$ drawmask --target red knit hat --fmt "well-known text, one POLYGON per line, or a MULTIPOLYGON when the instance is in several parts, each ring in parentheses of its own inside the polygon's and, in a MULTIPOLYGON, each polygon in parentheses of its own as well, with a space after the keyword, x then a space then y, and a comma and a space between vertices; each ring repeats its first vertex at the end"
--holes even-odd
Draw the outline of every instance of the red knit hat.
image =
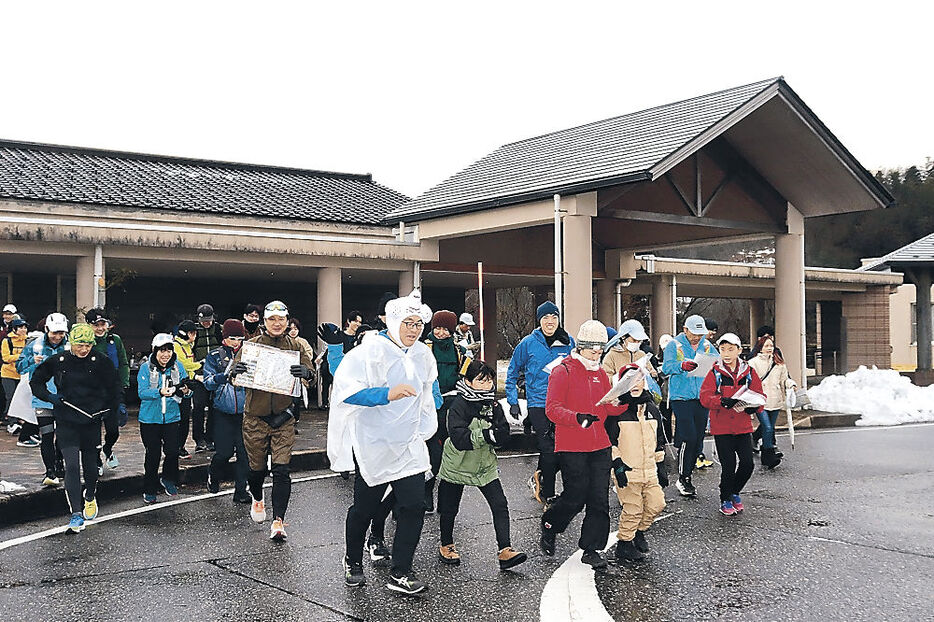
POLYGON ((431 323, 432 329, 440 327, 446 328, 449 332, 453 333, 456 328, 458 319, 456 314, 447 310, 441 310, 434 313, 431 323))
POLYGON ((222 337, 226 339, 233 336, 245 337, 245 331, 242 321, 235 319, 227 319, 224 323, 222 329, 222 337))

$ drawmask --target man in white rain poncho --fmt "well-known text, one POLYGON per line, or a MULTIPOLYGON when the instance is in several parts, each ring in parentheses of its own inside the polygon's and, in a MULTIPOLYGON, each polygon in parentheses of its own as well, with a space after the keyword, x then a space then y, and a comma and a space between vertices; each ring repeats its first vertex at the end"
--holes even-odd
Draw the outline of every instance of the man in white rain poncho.
POLYGON ((345 355, 334 376, 328 428, 328 457, 335 472, 358 470, 354 486, 354 501, 346 518, 346 555, 344 559, 345 581, 349 586, 364 585, 362 558, 366 531, 389 485, 394 490, 397 526, 392 549, 392 565, 388 587, 402 593, 417 594, 427 587, 412 574, 412 561, 424 521, 424 475, 431 468, 426 443, 438 429, 433 389, 437 376, 435 360, 428 347, 418 340, 426 323, 431 319, 431 310, 422 303, 419 291, 415 290, 409 296, 389 301, 386 306, 387 330, 371 336, 345 355))

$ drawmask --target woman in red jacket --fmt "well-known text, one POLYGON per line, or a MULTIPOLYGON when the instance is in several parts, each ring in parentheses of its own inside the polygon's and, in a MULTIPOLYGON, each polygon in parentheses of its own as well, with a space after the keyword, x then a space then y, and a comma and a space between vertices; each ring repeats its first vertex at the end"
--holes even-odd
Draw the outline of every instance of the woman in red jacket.
POLYGON ((586 509, 578 546, 584 550, 581 561, 595 568, 603 568, 608 565, 600 552, 605 548, 610 528, 608 493, 611 464, 610 442, 603 423, 607 417, 621 414, 623 409, 615 405, 600 405, 596 404, 611 388, 610 380, 600 364, 600 355, 607 342, 607 332, 604 324, 590 319, 579 328, 576 347, 550 374, 544 414, 555 424, 555 447, 564 483, 564 492, 542 517, 540 546, 546 555, 554 555, 556 535, 563 532, 574 517, 583 509, 586 509))
POLYGON ((701 387, 699 398, 702 406, 709 409, 711 430, 721 464, 720 497, 720 511, 729 517, 743 511, 744 507, 739 494, 753 472, 752 430, 751 419, 761 410, 762 406, 739 407, 746 403, 733 397, 743 386, 761 396, 763 392, 761 380, 756 373, 740 356, 742 346, 739 338, 734 333, 725 333, 717 342, 721 358, 708 373, 701 387))

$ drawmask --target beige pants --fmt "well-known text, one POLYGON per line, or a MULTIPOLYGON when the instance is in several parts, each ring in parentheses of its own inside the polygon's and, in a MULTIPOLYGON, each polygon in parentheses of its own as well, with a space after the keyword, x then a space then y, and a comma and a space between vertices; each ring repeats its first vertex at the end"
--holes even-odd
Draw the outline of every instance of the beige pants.
POLYGON ((295 438, 295 420, 289 420, 277 428, 273 428, 260 418, 253 416, 243 416, 243 436, 244 444, 249 460, 250 470, 255 471, 265 471, 267 462, 266 455, 271 454, 273 464, 289 464, 291 460, 291 454, 295 438))
POLYGON ((631 541, 635 536, 636 531, 645 531, 651 526, 654 520, 665 508, 664 492, 657 482, 645 483, 629 482, 627 486, 621 489, 617 488, 617 495, 622 507, 619 519, 619 526, 618 539, 624 541, 631 541))

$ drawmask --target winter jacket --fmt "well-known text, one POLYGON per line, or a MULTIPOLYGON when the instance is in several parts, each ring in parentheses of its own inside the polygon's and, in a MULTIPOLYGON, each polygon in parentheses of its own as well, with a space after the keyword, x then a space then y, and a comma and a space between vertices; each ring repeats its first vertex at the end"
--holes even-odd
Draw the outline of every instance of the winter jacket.
POLYGON ((203 371, 204 377, 204 385, 207 390, 213 392, 213 403, 215 410, 228 414, 242 414, 245 406, 246 388, 235 386, 228 381, 227 369, 237 352, 225 345, 210 352, 205 359, 203 371))
POLYGON ((505 443, 509 436, 509 426, 499 402, 475 402, 464 399, 461 395, 456 395, 448 412, 447 425, 450 436, 444 443, 441 466, 438 476, 445 481, 457 484, 481 487, 486 485, 498 478, 497 457, 493 447, 484 439, 483 429, 491 428, 496 441, 505 443))
MULTIPOLYGON (((602 365, 610 378, 614 378, 621 367, 628 365, 633 364, 648 356, 646 352, 639 350, 635 352, 630 352, 623 346, 622 348, 618 347, 614 347, 609 350, 603 360, 602 365)), ((646 368, 653 377, 657 377, 657 373, 655 369, 648 358, 645 362, 646 368)))
POLYGON ((0 358, 2 358, 2 368, 0 368, 0 378, 20 379, 20 375, 16 368, 16 364, 19 357, 26 344, 26 336, 17 336, 12 333, 0 339, 0 358))
POLYGON ((50 357, 37 366, 31 375, 30 387, 34 395, 43 401, 53 403, 53 415, 56 421, 80 425, 99 424, 103 418, 114 415, 123 399, 123 392, 116 370, 108 358, 93 350, 85 357, 81 358, 70 352, 63 352, 50 357), (66 402, 95 417, 91 418, 69 406, 66 402), (54 394, 48 387, 48 383, 54 383, 54 394))
POLYGON ((437 363, 438 381, 441 393, 445 394, 454 390, 459 378, 459 370, 462 358, 460 349, 455 343, 453 337, 438 339, 433 336, 425 341, 426 345, 431 349, 437 363))
POLYGON ((785 364, 774 364, 772 356, 754 356, 749 359, 748 363, 755 370, 761 381, 767 399, 764 410, 781 410, 785 408, 786 398, 786 390, 795 387, 796 383, 790 378, 785 364))
POLYGON ((129 365, 124 345, 119 335, 108 333, 101 337, 95 337, 96 342, 93 349, 108 357, 111 361, 116 369, 123 388, 129 387, 129 365))
POLYGON ((163 397, 159 392, 165 380, 167 385, 176 386, 188 376, 183 366, 174 354, 164 369, 159 366, 153 354, 141 364, 137 377, 138 389, 138 394, 140 398, 139 422, 150 424, 166 424, 180 421, 180 413, 179 404, 182 398, 178 395, 165 398, 165 412, 163 412, 163 397))
POLYGON ((697 349, 693 348, 683 332, 673 338, 664 351, 664 362, 662 366, 662 372, 668 376, 668 400, 691 400, 698 399, 702 383, 704 379, 699 377, 692 377, 680 367, 685 360, 692 360, 698 352, 716 356, 717 352, 713 345, 704 336, 698 344, 697 349))
MULTIPOLYGON (((272 393, 254 389, 246 389, 245 398, 244 417, 252 416, 259 417, 281 413, 292 405, 292 396, 288 395, 272 393)), ((275 347, 281 350, 296 351, 300 353, 299 362, 311 370, 314 364, 313 360, 300 344, 286 333, 276 337, 265 334, 252 338, 248 341, 264 345, 275 347)), ((237 353, 234 360, 238 363, 242 357, 243 347, 237 353)))
POLYGON ((196 374, 202 368, 201 364, 194 357, 193 346, 186 341, 176 337, 173 343, 175 353, 178 360, 183 366, 186 372, 188 377, 194 378, 196 374))
POLYGON ((612 447, 612 459, 620 458, 629 469, 626 473, 628 480, 635 483, 657 483, 657 463, 664 461, 664 453, 665 437, 660 412, 650 397, 648 392, 643 392, 639 398, 626 397, 625 410, 621 415, 607 418, 605 425, 612 447))
POLYGON ((573 356, 569 356, 553 369, 548 386, 545 413, 548 419, 555 423, 555 452, 591 452, 607 448, 611 445, 603 422, 607 417, 621 414, 623 410, 620 406, 596 405, 598 401, 611 389, 609 378, 601 367, 593 371, 586 369, 583 363, 573 356), (599 419, 587 428, 582 428, 577 419, 577 413, 593 414, 599 419))
MULTIPOLYGON (((42 362, 55 355, 66 351, 69 347, 67 343, 67 336, 56 346, 49 345, 47 333, 30 342, 24 347, 16 364, 16 368, 20 375, 31 375, 39 364, 35 362, 35 355, 44 357, 42 362)), ((53 405, 49 402, 41 399, 33 392, 32 405, 33 409, 52 409, 53 405)), ((54 384, 50 379, 47 386, 50 392, 54 393, 56 389, 54 384)))
POLYGON ((505 390, 508 404, 518 404, 518 394, 517 385, 520 374, 525 373, 525 390, 528 407, 545 407, 549 383, 549 374, 544 368, 558 358, 569 356, 575 345, 575 341, 561 328, 557 329, 562 332, 560 336, 549 348, 542 330, 537 328, 520 342, 513 352, 508 369, 505 390))
POLYGON ((762 385, 757 373, 744 361, 738 360, 735 369, 730 369, 721 362, 716 363, 704 379, 700 393, 700 404, 709 410, 710 424, 710 432, 714 435, 730 435, 752 433, 751 415, 742 410, 738 412, 731 408, 722 408, 721 397, 731 397, 743 385, 758 393, 762 393, 762 385))
POLYGON ((197 329, 197 336, 193 348, 194 360, 202 364, 209 353, 215 350, 222 345, 222 328, 217 322, 213 322, 210 327, 206 328, 199 323, 197 329))

